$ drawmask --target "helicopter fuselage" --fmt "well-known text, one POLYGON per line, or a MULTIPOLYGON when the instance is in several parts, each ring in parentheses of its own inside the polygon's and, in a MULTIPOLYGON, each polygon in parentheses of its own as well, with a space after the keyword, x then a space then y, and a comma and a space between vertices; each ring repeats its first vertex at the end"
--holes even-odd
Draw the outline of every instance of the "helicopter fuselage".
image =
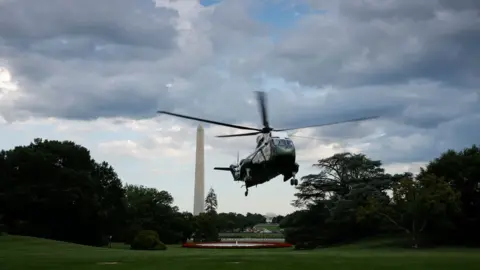
MULTIPOLYGON (((291 183, 294 186, 297 182, 294 178, 299 169, 299 166, 296 162, 296 156, 295 147, 292 141, 286 136, 270 136, 270 134, 261 134, 257 139, 257 146, 254 152, 241 161, 236 165, 233 164, 229 167, 234 180, 244 182, 247 192, 249 187, 256 186, 267 182, 280 175, 283 175, 284 182, 292 178, 291 183)), ((223 168, 215 168, 219 169, 223 168)))

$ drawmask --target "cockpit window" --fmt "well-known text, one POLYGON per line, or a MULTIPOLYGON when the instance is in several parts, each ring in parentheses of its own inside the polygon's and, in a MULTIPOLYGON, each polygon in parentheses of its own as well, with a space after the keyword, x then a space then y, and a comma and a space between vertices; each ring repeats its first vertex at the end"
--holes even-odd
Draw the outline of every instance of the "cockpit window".
POLYGON ((276 146, 287 147, 294 147, 293 142, 291 140, 285 139, 274 139, 274 143, 276 146))

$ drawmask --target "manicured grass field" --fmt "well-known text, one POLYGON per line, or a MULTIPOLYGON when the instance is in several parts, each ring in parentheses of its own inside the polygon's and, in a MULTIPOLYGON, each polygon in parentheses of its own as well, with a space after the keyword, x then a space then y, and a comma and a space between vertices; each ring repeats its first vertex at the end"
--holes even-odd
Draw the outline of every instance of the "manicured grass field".
POLYGON ((259 229, 264 229, 276 231, 274 230, 280 230, 280 228, 278 224, 258 224, 254 226, 254 228, 259 229))
POLYGON ((177 246, 170 246, 167 251, 133 251, 120 244, 115 245, 111 248, 96 248, 27 237, 13 236, 0 236, 0 269, 4 270, 35 269, 61 270, 76 269, 129 269, 133 270, 154 269, 165 269, 169 270, 186 269, 215 269, 242 270, 246 268, 250 270, 271 269, 279 270, 284 269, 300 269, 307 270, 330 269, 341 270, 345 269, 392 270, 460 269, 464 270, 479 269, 480 263, 480 250, 451 250, 443 249, 424 251, 391 250, 367 248, 362 248, 358 245, 352 245, 339 248, 323 249, 311 251, 295 251, 291 249, 253 250, 219 250, 197 249, 184 249, 177 246))
POLYGON ((244 238, 283 238, 284 236, 283 234, 279 233, 249 233, 244 232, 240 233, 220 233, 219 236, 223 238, 237 238, 235 237, 244 238))

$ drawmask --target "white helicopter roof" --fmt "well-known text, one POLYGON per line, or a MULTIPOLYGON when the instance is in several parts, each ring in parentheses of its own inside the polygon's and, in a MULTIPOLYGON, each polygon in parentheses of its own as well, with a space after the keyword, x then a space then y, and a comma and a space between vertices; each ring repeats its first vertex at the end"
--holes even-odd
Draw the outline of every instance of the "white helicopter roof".
POLYGON ((289 137, 287 133, 288 132, 271 132, 271 137, 274 138, 285 139, 289 139, 289 137))

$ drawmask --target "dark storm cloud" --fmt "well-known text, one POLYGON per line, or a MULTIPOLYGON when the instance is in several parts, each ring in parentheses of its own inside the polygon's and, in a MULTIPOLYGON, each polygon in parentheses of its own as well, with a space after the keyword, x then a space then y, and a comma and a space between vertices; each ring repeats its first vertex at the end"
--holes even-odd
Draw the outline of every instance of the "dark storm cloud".
POLYGON ((153 1, 145 0, 138 1, 58 0, 32 1, 21 0, 19 1, 1 1, 0 6, 0 64, 5 64, 19 84, 22 95, 14 104, 15 110, 27 112, 40 116, 57 116, 76 119, 90 119, 105 116, 145 117, 153 115, 153 108, 163 101, 167 104, 171 103, 168 97, 160 99, 165 92, 165 85, 173 76, 168 71, 176 67, 172 62, 171 55, 179 52, 176 44, 177 32, 172 22, 178 15, 176 11, 164 8, 156 8, 153 1))
POLYGON ((53 38, 64 37, 67 41, 69 36, 91 38, 98 38, 108 44, 116 44, 159 47, 168 48, 173 46, 172 41, 175 31, 169 23, 170 19, 176 15, 174 11, 161 8, 155 8, 154 2, 150 0, 130 1, 125 0, 113 1, 84 0, 80 1, 72 0, 48 0, 38 1, 19 0, 15 1, 1 1, 0 6, 0 36, 7 45, 17 45, 26 49, 37 44, 35 42, 41 40, 49 40, 53 38))
POLYGON ((337 5, 331 4, 325 14, 307 15, 276 48, 269 59, 273 73, 304 84, 317 86, 330 84, 348 87, 363 85, 400 83, 413 79, 429 79, 457 85, 474 86, 480 82, 473 74, 480 74, 480 67, 477 60, 480 56, 480 17, 478 10, 466 9, 467 5, 461 5, 464 9, 454 8, 432 0, 425 1, 338 1, 337 5))

